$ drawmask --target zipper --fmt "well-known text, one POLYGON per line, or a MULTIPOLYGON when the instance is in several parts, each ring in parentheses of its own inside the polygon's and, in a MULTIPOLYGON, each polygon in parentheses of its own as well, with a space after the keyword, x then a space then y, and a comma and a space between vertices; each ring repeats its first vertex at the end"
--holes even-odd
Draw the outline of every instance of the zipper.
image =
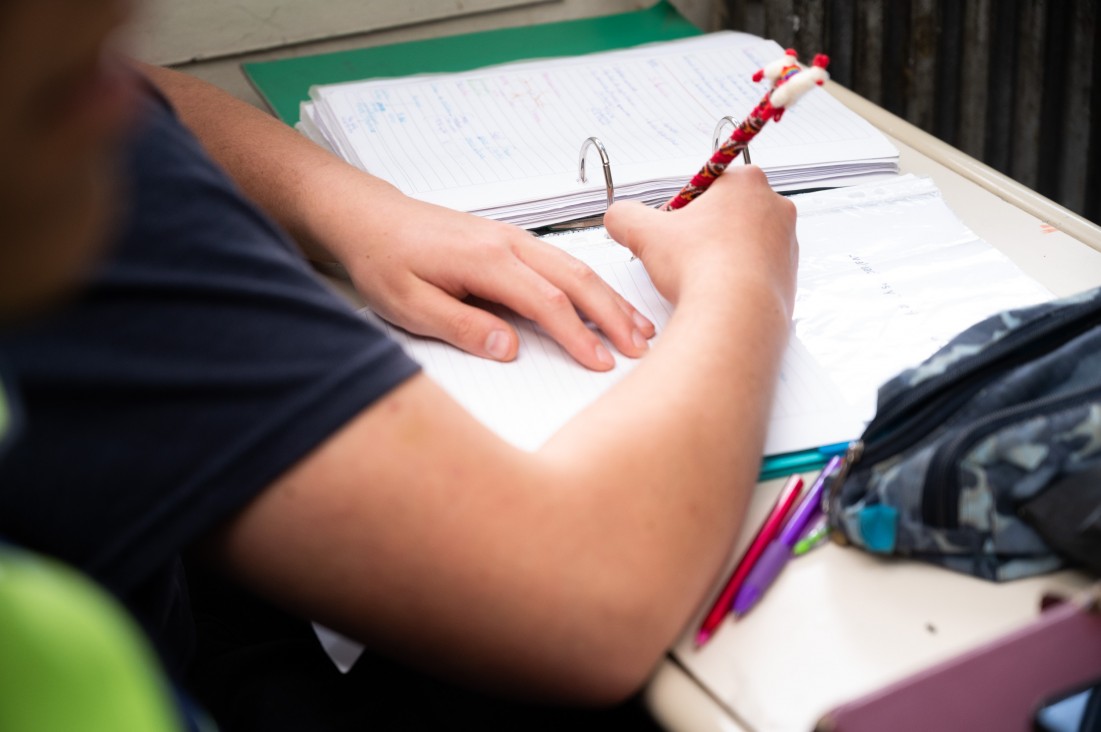
POLYGON ((1101 304, 1092 299, 1074 307, 1054 309, 1015 330, 973 358, 965 361, 936 378, 902 393, 877 413, 864 432, 862 458, 874 463, 903 451, 930 434, 934 428, 945 423, 956 410, 995 376, 1028 361, 1037 353, 1044 353, 1101 323, 1101 304))
POLYGON ((959 528, 959 495, 962 490, 956 469, 959 459, 981 439, 1009 424, 1025 420, 1040 413, 1054 414, 1101 395, 1101 386, 1092 385, 1068 394, 1041 398, 995 412, 980 419, 958 434, 936 451, 930 461, 923 486, 922 505, 922 520, 929 525, 950 529, 959 528))
POLYGON ((933 400, 912 410, 910 414, 887 415, 882 423, 874 419, 865 431, 862 457, 869 459, 873 463, 904 451, 932 434, 936 428, 946 425, 954 414, 987 383, 987 374, 977 373, 966 374, 965 379, 953 383, 940 394, 928 398, 933 400), (891 418, 897 418, 900 424, 891 425, 887 423, 891 418))
MULTIPOLYGON (((864 442, 858 439, 850 443, 847 448, 841 464, 830 483, 827 491, 823 493, 821 508, 822 512, 828 517, 839 515, 841 489, 851 470, 853 465, 860 460, 864 450, 864 442)), ((848 538, 840 527, 835 526, 830 529, 830 537, 836 543, 843 545, 848 545, 848 538)))

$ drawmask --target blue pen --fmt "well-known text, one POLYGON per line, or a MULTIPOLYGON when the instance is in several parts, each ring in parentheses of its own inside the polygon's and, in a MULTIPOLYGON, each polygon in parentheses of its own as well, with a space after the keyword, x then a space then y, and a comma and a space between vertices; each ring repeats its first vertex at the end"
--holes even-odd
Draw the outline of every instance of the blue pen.
POLYGON ((826 445, 815 449, 764 457, 758 478, 761 481, 816 469, 822 467, 827 463, 829 458, 835 455, 843 455, 849 447, 849 441, 826 445))
POLYGON ((804 532, 808 524, 820 509, 822 495, 829 478, 841 465, 843 457, 835 455, 829 461, 798 505, 778 536, 764 551, 735 598, 732 609, 735 616, 740 617, 749 611, 763 595, 792 556, 793 548, 804 532))

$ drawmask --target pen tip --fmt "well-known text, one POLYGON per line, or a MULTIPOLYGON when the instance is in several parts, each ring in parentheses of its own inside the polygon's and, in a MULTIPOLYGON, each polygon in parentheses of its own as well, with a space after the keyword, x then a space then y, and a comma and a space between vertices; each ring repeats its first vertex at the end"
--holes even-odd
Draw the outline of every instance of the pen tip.
POLYGON ((695 644, 698 649, 707 643, 711 636, 711 633, 706 631, 701 630, 697 635, 695 640, 695 644))

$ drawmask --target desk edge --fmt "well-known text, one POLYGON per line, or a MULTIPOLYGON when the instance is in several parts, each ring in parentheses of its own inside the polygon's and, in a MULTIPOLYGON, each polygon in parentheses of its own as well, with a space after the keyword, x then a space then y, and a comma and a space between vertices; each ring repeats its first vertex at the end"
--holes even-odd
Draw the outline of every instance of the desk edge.
POLYGON ((901 118, 867 100, 835 82, 830 81, 827 88, 833 96, 879 129, 1010 203, 1096 250, 1101 252, 1101 227, 957 149, 901 118))

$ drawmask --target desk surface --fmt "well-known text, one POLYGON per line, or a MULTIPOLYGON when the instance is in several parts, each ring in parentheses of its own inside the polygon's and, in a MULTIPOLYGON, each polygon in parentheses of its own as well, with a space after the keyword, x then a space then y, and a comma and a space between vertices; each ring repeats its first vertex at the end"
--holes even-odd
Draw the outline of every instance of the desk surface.
MULTIPOLYGON (((683 731, 810 732, 818 718, 834 707, 974 647, 1036 617, 1042 593, 1076 591, 1088 585, 1087 577, 1067 572, 1000 585, 914 562, 890 561, 830 544, 789 565, 757 608, 738 623, 728 618, 703 650, 692 646, 697 617, 644 692, 646 703, 663 727, 683 731)), ((1058 295, 1101 285, 1101 229, 834 84, 830 91, 885 131, 900 149, 902 171, 933 177, 950 207, 979 236, 1014 260, 1021 269, 1058 295)), ((780 486, 779 480, 761 484, 753 497, 746 526, 760 525, 780 486)), ((739 556, 749 538, 744 536, 734 556, 739 556)))

